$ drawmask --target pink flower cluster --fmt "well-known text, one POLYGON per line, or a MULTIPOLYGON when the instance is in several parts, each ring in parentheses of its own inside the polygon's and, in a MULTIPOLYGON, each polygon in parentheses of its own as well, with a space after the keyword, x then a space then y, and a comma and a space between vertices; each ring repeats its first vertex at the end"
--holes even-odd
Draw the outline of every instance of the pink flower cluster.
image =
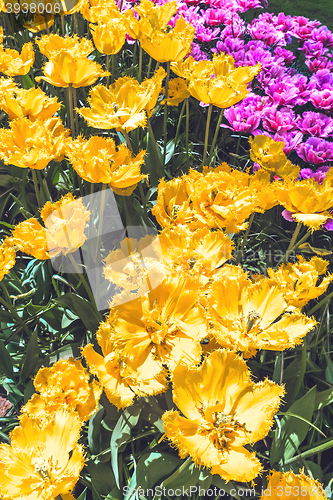
MULTIPOLYGON (((294 154, 294 163, 309 164, 315 169, 324 163, 333 164, 333 33, 318 21, 313 21, 301 16, 292 17, 282 13, 275 15, 264 11, 247 24, 242 15, 248 10, 268 7, 262 0, 177 0, 179 11, 170 22, 172 26, 181 15, 196 28, 196 37, 193 43, 191 55, 197 60, 211 59, 213 53, 226 52, 234 57, 236 66, 256 65, 260 61, 262 70, 249 87, 251 91, 245 100, 225 110, 222 126, 238 133, 252 135, 264 134, 270 136, 276 140, 285 142, 285 154, 294 154), (293 41, 297 41, 297 49, 292 52, 288 47, 293 41)), ((159 3, 163 3, 167 0, 155 0, 159 3)))

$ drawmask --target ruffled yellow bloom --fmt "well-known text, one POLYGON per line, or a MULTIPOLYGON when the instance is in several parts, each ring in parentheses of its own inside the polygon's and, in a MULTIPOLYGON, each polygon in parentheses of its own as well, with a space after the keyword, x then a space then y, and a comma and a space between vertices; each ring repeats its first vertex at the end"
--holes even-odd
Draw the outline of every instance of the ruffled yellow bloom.
MULTIPOLYGON (((219 269, 227 260, 232 258, 232 254, 233 244, 228 236, 222 231, 210 231, 206 228, 191 231, 185 226, 180 226, 164 229, 160 234, 158 240, 161 253, 160 260, 164 267, 165 273, 171 275, 171 274, 196 276, 203 284, 207 282, 209 278, 217 276, 220 271, 219 269)), ((159 247, 157 247, 157 252, 159 251, 159 247)))
POLYGON ((124 44, 126 39, 126 28, 124 22, 120 19, 114 18, 105 21, 101 21, 96 25, 90 24, 90 28, 95 45, 97 49, 100 53, 109 55, 116 54, 120 51, 124 44))
POLYGON ((98 402, 102 391, 102 387, 95 379, 89 384, 89 375, 80 360, 75 360, 72 358, 58 361, 49 368, 44 367, 39 370, 34 380, 35 389, 41 394, 34 394, 28 402, 21 410, 22 413, 42 418, 45 414, 53 414, 59 407, 64 406, 69 410, 77 412, 81 420, 86 420, 98 409, 98 402))
POLYGON ((265 349, 279 351, 292 347, 300 343, 302 338, 317 324, 315 320, 307 317, 298 311, 290 312, 282 290, 270 278, 265 278, 254 284, 240 267, 226 265, 222 269, 218 277, 214 280, 208 293, 207 303, 208 315, 212 329, 212 333, 219 344, 223 347, 242 351, 245 358, 255 355, 257 349, 265 349))
POLYGON ((285 472, 279 472, 273 470, 268 478, 268 483, 263 495, 261 496, 261 500, 271 499, 272 500, 289 500, 292 498, 301 498, 305 500, 327 500, 324 488, 318 481, 305 475, 303 470, 298 475, 291 471, 285 472))
POLYGON ((41 216, 45 224, 46 229, 34 218, 29 219, 18 224, 13 231, 12 238, 13 242, 19 250, 38 259, 46 259, 57 256, 61 253, 66 255, 75 251, 83 244, 86 239, 84 232, 86 224, 90 217, 90 213, 84 206, 81 199, 76 200, 70 192, 57 202, 52 204, 48 201, 41 210, 41 216))
POLYGON ((63 410, 58 411, 44 419, 38 419, 23 415, 19 425, 10 433, 11 445, 5 444, 0 444, 0 495, 3 500, 37 500, 53 500, 59 495, 65 495, 71 492, 77 481, 84 464, 83 446, 77 443, 80 436, 81 422, 77 415, 63 410))
POLYGON ((0 281, 3 279, 4 275, 9 273, 11 268, 15 266, 16 254, 15 249, 12 241, 10 238, 6 238, 0 246, 0 281))
POLYGON ((161 91, 162 81, 166 74, 162 67, 155 74, 151 79, 147 79, 141 84, 133 78, 129 77, 120 78, 108 88, 100 85, 95 86, 90 92, 89 102, 91 107, 87 108, 75 109, 87 121, 89 125, 95 128, 110 129, 114 128, 118 131, 124 130, 127 132, 133 130, 138 127, 146 127, 146 117, 145 110, 151 116, 159 95, 161 91))
POLYGON ((66 87, 70 84, 75 88, 91 85, 96 82, 99 77, 108 76, 109 72, 104 72, 101 65, 85 57, 78 57, 69 52, 63 50, 51 58, 43 67, 44 76, 35 78, 36 81, 44 80, 57 87, 66 87))
POLYGON ((268 380, 255 384, 251 380, 251 375, 244 360, 230 351, 218 350, 205 359, 200 368, 189 367, 184 363, 179 363, 173 373, 173 400, 184 416, 174 410, 166 412, 162 417, 166 436, 178 449, 180 457, 184 458, 189 454, 197 466, 204 466, 210 469, 212 474, 218 474, 226 481, 232 480, 244 482, 251 481, 262 471, 262 467, 256 455, 245 448, 246 444, 252 444, 265 437, 273 424, 273 416, 277 412, 281 398, 284 394, 284 388, 268 380))
POLYGON ((35 41, 39 47, 40 52, 50 59, 56 56, 63 50, 79 58, 83 58, 87 57, 90 53, 94 51, 94 46, 91 40, 89 40, 86 38, 79 38, 76 34, 72 36, 67 36, 67 35, 63 37, 56 34, 51 34, 49 35, 42 35, 40 39, 35 41))
POLYGON ((165 32, 161 31, 152 31, 151 35, 147 36, 140 36, 140 43, 142 48, 154 59, 160 62, 166 62, 171 61, 175 62, 180 61, 190 52, 191 46, 195 33, 195 27, 185 21, 183 17, 180 17, 176 22, 174 28, 170 31, 165 32))
MULTIPOLYGON (((28 73, 34 62, 34 53, 33 46, 31 42, 24 44, 22 48, 21 55, 17 50, 6 48, 5 50, 1 44, 0 49, 0 71, 6 75, 11 77, 21 75, 25 75, 28 73)), ((1 39, 3 31, 1 27, 1 39)))
POLYGON ((127 25, 127 30, 130 36, 135 39, 141 38, 144 36, 149 36, 154 32, 165 31, 168 23, 172 17, 177 11, 177 4, 175 0, 166 2, 162 5, 158 5, 149 0, 141 0, 140 4, 133 9, 139 14, 140 18, 139 20, 135 18, 134 13, 130 8, 123 14, 127 25))
POLYGON ((207 104, 211 104, 221 108, 226 108, 232 106, 246 97, 248 93, 247 84, 251 82, 261 69, 260 63, 254 66, 235 67, 233 57, 222 53, 218 55, 214 54, 213 60, 209 61, 205 60, 195 61, 192 56, 180 62, 171 64, 172 70, 178 75, 188 80, 188 90, 193 97, 207 104))
POLYGON ((185 224, 193 230, 200 227, 217 228, 225 228, 227 232, 237 232, 246 228, 246 219, 254 212, 262 212, 278 204, 274 183, 270 183, 269 174, 262 172, 258 172, 253 176, 245 172, 241 172, 236 169, 233 170, 225 163, 215 168, 209 168, 205 167, 202 174, 192 170, 180 179, 174 179, 167 183, 163 180, 159 183, 157 202, 152 211, 159 223, 163 227, 185 224))
POLYGON ((45 168, 51 160, 60 161, 64 158, 64 143, 65 137, 69 135, 69 130, 64 129, 63 125, 60 118, 55 117, 45 120, 39 119, 32 121, 25 117, 20 117, 10 123, 10 129, 0 129, 0 158, 7 164, 15 165, 22 168, 28 168, 40 170, 45 168))
MULTIPOLYGON (((187 84, 185 80, 181 78, 174 78, 169 82, 168 91, 168 95, 167 104, 170 106, 176 106, 186 98, 190 97, 190 93, 187 89, 187 84)), ((166 103, 164 99, 161 103, 162 104, 166 103)))
POLYGON ((267 271, 270 278, 275 281, 284 294, 285 299, 289 305, 296 307, 301 308, 311 300, 316 298, 323 294, 333 279, 332 274, 323 278, 320 284, 316 284, 320 275, 324 274, 327 270, 328 262, 318 257, 313 257, 310 261, 306 261, 302 256, 298 256, 298 262, 294 264, 289 263, 283 264, 276 270, 271 268, 267 271))
POLYGON ((123 19, 123 14, 119 10, 114 0, 82 0, 80 8, 81 13, 85 19, 92 23, 104 22, 108 19, 123 19))
POLYGON ((47 27, 46 25, 46 21, 44 16, 40 14, 35 14, 32 20, 31 21, 27 21, 24 25, 24 27, 33 33, 37 33, 40 31, 46 30, 48 26, 48 28, 54 25, 54 15, 50 14, 51 15, 47 14, 47 27))
POLYGON ((123 143, 117 149, 113 138, 104 138, 97 136, 92 136, 87 140, 80 136, 77 140, 68 139, 66 146, 66 155, 77 173, 88 182, 108 184, 117 194, 127 196, 131 195, 138 183, 142 180, 148 177, 140 173, 140 166, 143 164, 146 151, 142 151, 134 158, 131 152, 123 143))
POLYGON ((38 118, 45 120, 52 117, 60 108, 61 105, 58 101, 56 97, 50 98, 39 88, 32 88, 28 90, 18 88, 13 81, 13 88, 9 89, 8 90, 1 85, 2 81, 0 83, 0 108, 8 114, 10 121, 20 117, 27 116, 32 121, 38 118))
MULTIPOLYGON (((110 251, 106 259, 103 271, 105 278, 115 285, 127 294, 128 301, 143 295, 163 281, 165 277, 165 269, 155 244, 160 242, 158 237, 147 235, 139 240, 132 238, 126 238, 121 242, 120 248, 110 251)), ((115 297, 112 303, 116 304, 118 299, 123 301, 124 293, 119 297, 115 297)))
POLYGON ((286 182, 277 190, 277 196, 280 203, 290 214, 295 221, 300 222, 310 228, 311 231, 318 230, 326 223, 328 219, 332 218, 333 202, 332 190, 333 188, 333 171, 327 173, 323 182, 320 186, 314 179, 309 179, 298 181, 292 181, 286 182))
POLYGON ((299 176, 300 167, 292 164, 287 158, 283 150, 285 143, 282 141, 275 141, 270 137, 263 135, 258 135, 253 138, 248 139, 251 146, 250 155, 252 160, 260 165, 264 169, 277 175, 282 178, 295 178, 299 176))
POLYGON ((118 354, 127 367, 133 368, 140 374, 138 378, 147 383, 147 392, 152 394, 164 391, 167 386, 166 373, 163 366, 173 369, 179 360, 183 359, 190 363, 199 363, 201 355, 200 341, 206 336, 206 327, 203 312, 197 302, 197 296, 200 285, 196 279, 185 280, 175 276, 168 281, 163 283, 146 295, 113 308, 107 320, 101 327, 108 330, 108 340, 114 352, 118 354), (152 392, 148 392, 150 383, 152 392))

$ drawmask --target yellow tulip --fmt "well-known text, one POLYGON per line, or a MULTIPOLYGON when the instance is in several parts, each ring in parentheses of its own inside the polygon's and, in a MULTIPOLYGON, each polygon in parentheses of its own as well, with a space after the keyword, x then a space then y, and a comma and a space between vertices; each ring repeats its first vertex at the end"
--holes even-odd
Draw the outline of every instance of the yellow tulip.
POLYGON ((117 19, 112 19, 106 22, 100 22, 96 25, 90 24, 90 28, 95 45, 97 49, 100 53, 109 55, 116 54, 120 51, 124 44, 126 39, 126 29, 124 24, 121 20, 117 19))

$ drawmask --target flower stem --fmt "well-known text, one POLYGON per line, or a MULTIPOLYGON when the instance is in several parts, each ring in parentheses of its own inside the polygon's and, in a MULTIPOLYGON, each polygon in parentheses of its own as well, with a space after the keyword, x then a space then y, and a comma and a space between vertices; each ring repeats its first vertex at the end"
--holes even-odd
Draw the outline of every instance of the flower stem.
POLYGON ((178 140, 178 138, 181 122, 184 112, 186 101, 187 100, 184 100, 182 106, 178 121, 175 137, 175 144, 177 144, 178 140))
MULTIPOLYGON (((110 58, 110 57, 107 53, 106 58, 106 71, 109 72, 110 58)), ((109 86, 109 76, 107 76, 107 86, 109 86)))
POLYGON ((50 33, 49 27, 48 25, 47 14, 44 10, 44 16, 46 28, 47 34, 48 36, 50 33))
POLYGON ((140 84, 142 81, 142 48, 140 43, 139 50, 139 67, 138 80, 140 84))
POLYGON ((283 259, 283 263, 287 263, 290 255, 292 251, 293 250, 300 230, 302 226, 302 224, 303 223, 299 222, 296 227, 291 240, 289 244, 288 248, 285 255, 283 259))
POLYGON ((187 167, 189 164, 189 100, 190 99, 186 98, 186 122, 185 135, 186 153, 186 158, 187 167))
POLYGON ((219 115, 218 120, 215 131, 212 144, 210 150, 210 152, 208 160, 208 165, 210 165, 210 162, 214 152, 214 150, 216 143, 220 127, 220 125, 222 121, 224 113, 224 108, 222 108, 219 115))
POLYGON ((202 166, 204 166, 206 161, 207 148, 208 146, 209 129, 213 105, 211 104, 209 104, 208 112, 207 116, 206 125, 205 135, 204 148, 203 159, 202 166))
POLYGON ((133 150, 130 140, 128 133, 124 130, 123 129, 122 133, 126 141, 126 144, 128 148, 132 153, 133 151, 133 150))
POLYGON ((115 80, 116 74, 116 68, 117 56, 114 54, 112 54, 111 61, 111 82, 112 84, 115 80))
POLYGON ((43 207, 42 206, 40 195, 40 194, 37 177, 36 171, 33 168, 32 170, 32 177, 35 191, 38 205, 39 208, 43 207))
POLYGON ((67 93, 68 95, 68 102, 70 121, 70 126, 73 138, 75 139, 75 129, 74 120, 73 105, 72 88, 72 84, 69 84, 67 93))
POLYGON ((147 124, 149 135, 149 139, 151 140, 154 153, 156 161, 157 169, 157 175, 162 177, 164 176, 164 172, 163 165, 160 164, 160 158, 158 152, 158 148, 153 132, 150 121, 149 117, 147 120, 147 124))
POLYGON ((98 310, 96 304, 95 300, 90 287, 87 282, 85 278, 83 273, 80 270, 76 262, 71 254, 67 254, 77 274, 81 276, 80 279, 86 291, 91 303, 94 307, 96 310, 96 315, 99 321, 103 320, 102 319, 102 316, 98 310))
POLYGON ((65 34, 65 28, 64 19, 64 15, 59 16, 61 17, 61 21, 62 35, 64 38, 65 34))
POLYGON ((75 124, 76 133, 79 134, 78 116, 76 112, 74 114, 74 111, 76 107, 77 102, 76 93, 76 88, 72 88, 73 102, 73 112, 74 116, 75 124))
POLYGON ((248 226, 244 235, 241 245, 240 249, 238 250, 235 264, 237 265, 239 264, 243 254, 244 247, 248 237, 251 227, 254 217, 255 213, 254 211, 249 218, 248 226))
POLYGON ((150 55, 150 57, 147 70, 147 78, 149 78, 150 74, 151 66, 152 62, 152 58, 150 55))
POLYGON ((167 126, 168 110, 168 106, 167 102, 168 96, 169 81, 170 73, 170 61, 168 61, 167 64, 167 71, 165 87, 165 94, 164 115, 164 122, 163 126, 164 138, 164 147, 163 160, 163 164, 165 164, 166 153, 167 141, 167 126))

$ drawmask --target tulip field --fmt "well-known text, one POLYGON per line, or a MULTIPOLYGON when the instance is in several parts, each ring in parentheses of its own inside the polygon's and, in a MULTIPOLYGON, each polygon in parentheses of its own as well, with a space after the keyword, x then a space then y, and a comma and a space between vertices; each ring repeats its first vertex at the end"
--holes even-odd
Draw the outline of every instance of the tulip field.
POLYGON ((120 500, 279 499, 330 500, 333 495, 333 326, 332 322, 333 270, 333 33, 322 22, 297 15, 268 12, 266 0, 0 0, 0 500, 120 500))

